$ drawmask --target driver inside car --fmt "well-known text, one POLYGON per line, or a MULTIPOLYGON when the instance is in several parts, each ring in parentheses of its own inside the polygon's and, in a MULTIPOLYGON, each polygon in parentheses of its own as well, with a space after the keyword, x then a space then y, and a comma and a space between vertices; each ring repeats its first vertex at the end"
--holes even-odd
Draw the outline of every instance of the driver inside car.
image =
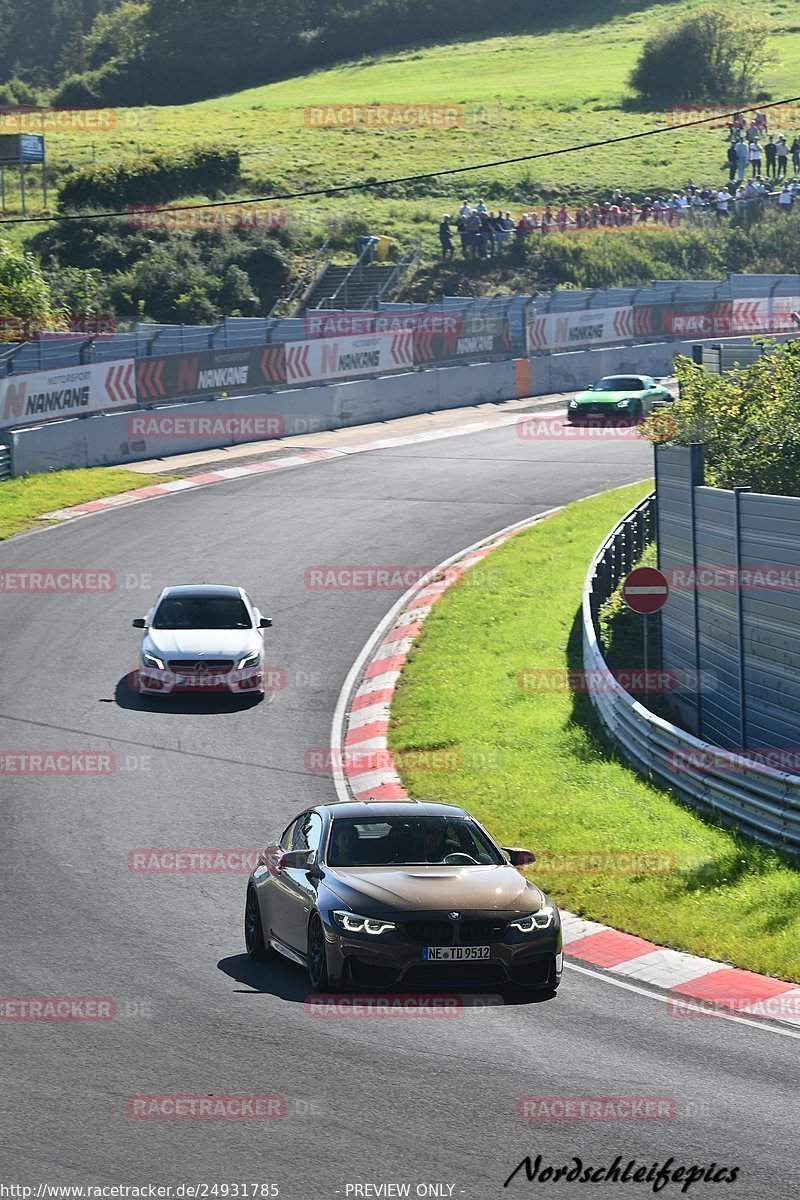
POLYGON ((329 859, 330 864, 336 866, 351 866, 356 865, 356 855, 359 839, 357 831, 351 825, 344 825, 339 828, 334 827, 331 844, 331 849, 329 859))
POLYGON ((422 853, 421 858, 427 862, 439 864, 451 850, 446 840, 446 831, 444 826, 431 821, 425 825, 422 834, 422 853))

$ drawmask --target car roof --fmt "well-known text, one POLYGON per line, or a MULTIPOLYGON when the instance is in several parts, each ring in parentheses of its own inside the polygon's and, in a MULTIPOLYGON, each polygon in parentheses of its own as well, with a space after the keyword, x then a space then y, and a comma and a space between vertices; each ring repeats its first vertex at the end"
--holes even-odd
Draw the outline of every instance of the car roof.
POLYGON ((338 817, 360 818, 365 820, 391 816, 415 815, 432 816, 471 816, 463 807, 444 803, 419 801, 408 799, 389 801, 376 800, 356 801, 346 801, 317 806, 319 810, 324 810, 334 819, 338 817))
POLYGON ((163 591, 162 596, 178 597, 188 595, 196 595, 236 597, 241 597, 242 589, 234 585, 211 584, 195 584, 193 585, 175 585, 167 587, 163 591))

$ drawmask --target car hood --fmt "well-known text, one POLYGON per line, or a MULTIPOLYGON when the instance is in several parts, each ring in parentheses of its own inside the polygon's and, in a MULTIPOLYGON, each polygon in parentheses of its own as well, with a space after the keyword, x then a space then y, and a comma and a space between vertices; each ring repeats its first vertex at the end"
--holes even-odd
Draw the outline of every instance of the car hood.
POLYGON ((145 641, 146 648, 158 655, 225 655, 229 656, 244 655, 260 641, 252 630, 172 630, 150 628, 145 641))
POLYGON ((608 404, 615 404, 620 401, 629 397, 640 398, 645 394, 642 390, 636 391, 614 391, 616 392, 604 391, 597 392, 591 391, 586 391, 578 393, 572 398, 579 403, 608 404))
POLYGON ((531 912, 537 910, 543 902, 542 892, 526 880, 515 867, 499 865, 493 866, 369 867, 339 868, 325 867, 326 883, 331 891, 355 911, 366 905, 375 913, 398 909, 423 912, 456 910, 507 911, 531 912))

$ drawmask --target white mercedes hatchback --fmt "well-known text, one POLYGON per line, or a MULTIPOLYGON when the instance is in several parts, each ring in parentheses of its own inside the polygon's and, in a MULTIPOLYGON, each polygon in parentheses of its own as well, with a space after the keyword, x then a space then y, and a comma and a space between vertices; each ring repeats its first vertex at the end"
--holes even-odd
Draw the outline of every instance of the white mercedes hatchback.
POLYGON ((236 586, 204 584, 172 586, 164 589, 148 615, 133 620, 133 627, 144 630, 137 679, 138 692, 147 695, 166 695, 177 691, 264 694, 266 689, 263 630, 273 624, 252 603, 244 590, 236 586))

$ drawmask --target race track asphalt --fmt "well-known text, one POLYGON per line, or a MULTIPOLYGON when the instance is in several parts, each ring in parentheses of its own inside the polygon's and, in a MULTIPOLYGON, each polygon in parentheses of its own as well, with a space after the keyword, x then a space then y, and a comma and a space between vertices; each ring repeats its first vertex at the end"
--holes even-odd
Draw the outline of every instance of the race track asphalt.
MULTIPOLYGON (((304 1009, 310 986, 299 966, 256 967, 242 953, 243 874, 155 874, 129 870, 129 853, 138 848, 259 848, 302 806, 336 798, 330 776, 306 770, 307 751, 328 746, 334 705, 352 661, 399 591, 314 591, 305 586, 305 570, 316 564, 431 566, 499 528, 568 501, 651 475, 651 449, 636 438, 520 440, 511 427, 344 458, 159 499, 14 539, 0 547, 0 570, 99 568, 116 574, 117 587, 105 594, 0 595, 3 642, 0 700, 2 750, 94 750, 116 756, 115 773, 91 777, 30 775, 2 778, 2 996, 113 997, 118 1016, 103 1022, 0 1021, 2 1181, 20 1184, 275 1184, 288 1200, 394 1194, 355 1185, 409 1184, 409 1195, 651 1196, 653 1183, 527 1182, 521 1171, 505 1190, 502 1184, 527 1153, 557 1167, 576 1157, 597 1169, 615 1160, 739 1168, 735 1183, 695 1183, 688 1195, 782 1199, 800 1193, 797 1136, 797 1043, 790 1033, 717 1019, 675 1019, 649 990, 627 990, 592 972, 569 969, 556 999, 467 1008, 451 1018, 319 1018, 304 1009), (268 635, 269 662, 286 672, 286 685, 266 703, 251 706, 191 698, 142 703, 128 691, 124 676, 135 666, 139 635, 129 626, 165 583, 240 582, 275 623, 268 635), (285 1115, 278 1119, 133 1119, 127 1101, 145 1095, 284 1095, 285 1115), (523 1122, 517 1104, 524 1097, 661 1097, 667 1120, 523 1122)), ((658 1192, 665 1198, 684 1194, 678 1181, 658 1192)))

